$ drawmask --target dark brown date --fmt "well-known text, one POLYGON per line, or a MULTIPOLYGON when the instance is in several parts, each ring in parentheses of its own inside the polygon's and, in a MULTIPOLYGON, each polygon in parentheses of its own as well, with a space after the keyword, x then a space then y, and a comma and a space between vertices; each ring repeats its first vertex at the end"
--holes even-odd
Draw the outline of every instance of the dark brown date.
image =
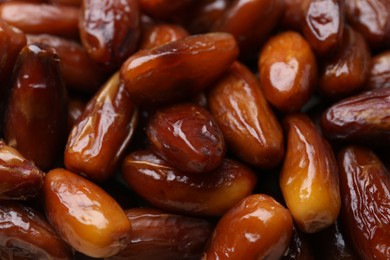
POLYGON ((67 98, 65 86, 60 73, 60 60, 53 50, 46 45, 45 44, 30 44, 23 48, 18 57, 14 70, 14 78, 10 92, 10 95, 5 115, 4 128, 4 136, 5 140, 10 146, 14 147, 24 156, 28 159, 34 161, 39 168, 46 170, 52 166, 63 149, 66 131, 66 107, 67 98))
POLYGON ((340 186, 342 198, 342 208, 341 213, 343 224, 346 229, 346 233, 354 248, 358 254, 362 259, 390 259, 390 174, 377 156, 373 152, 368 149, 356 146, 350 146, 340 151, 338 160, 340 171, 340 186))
POLYGON ((212 172, 204 174, 193 174, 180 171, 171 166, 148 150, 145 150, 132 153, 125 158, 122 168, 122 175, 129 186, 139 195, 158 208, 165 210, 194 215, 215 216, 220 216, 239 201, 251 193, 256 183, 256 175, 247 167, 237 162, 225 159, 221 166, 212 172))
POLYGON ((131 56, 121 67, 121 78, 134 101, 140 103, 162 103, 180 100, 201 91, 212 83, 221 76, 237 57, 238 53, 238 47, 236 42, 230 34, 224 33, 210 33, 208 34, 190 36, 162 46, 147 50, 142 50, 131 56))
POLYGON ((368 78, 368 88, 370 89, 383 88, 390 88, 390 51, 386 51, 386 52, 381 53, 373 57, 371 61, 371 69, 368 78))
POLYGON ((141 10, 148 15, 154 18, 162 19, 167 18, 169 18, 174 15, 177 14, 190 5, 195 0, 138 0, 141 10))
POLYGON ((305 21, 305 12, 311 0, 284 0, 284 11, 283 15, 281 19, 281 26, 286 29, 292 30, 299 31, 301 30, 303 26, 303 22, 305 21))
POLYGON ((286 260, 315 260, 309 241, 308 237, 303 233, 297 229, 298 228, 293 227, 293 233, 291 241, 288 249, 281 259, 286 260))
POLYGON ((74 125, 81 116, 86 106, 86 102, 84 100, 77 98, 70 98, 68 104, 67 123, 67 133, 69 134, 73 128, 74 125))
POLYGON ((140 44, 140 49, 149 49, 160 46, 165 44, 170 43, 183 38, 189 36, 188 32, 182 27, 178 25, 170 24, 155 24, 157 25, 152 25, 143 31, 143 36, 142 40, 140 44))

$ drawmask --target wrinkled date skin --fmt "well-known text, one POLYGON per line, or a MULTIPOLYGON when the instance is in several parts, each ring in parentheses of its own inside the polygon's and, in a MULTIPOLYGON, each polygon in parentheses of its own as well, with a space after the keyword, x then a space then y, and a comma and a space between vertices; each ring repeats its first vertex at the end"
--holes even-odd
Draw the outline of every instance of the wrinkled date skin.
POLYGON ((306 40, 296 32, 289 31, 277 35, 269 40, 264 46, 259 59, 258 65, 259 69, 261 86, 264 92, 266 99, 273 105, 280 110, 286 112, 298 111, 308 100, 313 92, 315 87, 317 76, 317 67, 314 54, 306 40))
POLYGON ((219 124, 229 148, 233 152, 242 160, 252 165, 263 168, 271 168, 277 165, 282 159, 284 150, 283 141, 283 133, 280 125, 268 104, 260 88, 259 82, 253 74, 244 66, 236 61, 227 72, 211 90, 208 96, 208 102, 211 113, 219 124))
POLYGON ((303 32, 310 45, 318 54, 323 55, 329 54, 337 48, 342 38, 344 27, 344 0, 311 0, 307 7, 303 24, 303 32))
POLYGON ((368 88, 370 89, 383 88, 390 88, 390 51, 386 51, 386 52, 381 53, 373 57, 371 61, 371 69, 368 78, 368 88))
POLYGON ((295 114, 287 117, 285 121, 287 132, 287 147, 283 165, 280 175, 280 186, 286 203, 298 227, 303 231, 307 233, 315 233, 333 224, 336 220, 339 214, 341 204, 338 178, 337 174, 338 170, 336 161, 332 149, 325 139, 319 134, 314 125, 306 115, 300 114, 295 114))
POLYGON ((140 49, 149 49, 163 45, 189 36, 188 32, 182 27, 178 25, 170 24, 155 24, 144 30, 142 40, 140 44, 140 49))
MULTIPOLYGON (((293 227, 293 234, 288 249, 281 259, 286 260, 315 260, 314 256, 311 249, 311 246, 308 239, 305 235, 305 234, 293 227)), ((328 258, 331 259, 336 259, 334 258, 328 258)))
POLYGON ((73 251, 55 232, 46 219, 37 212, 30 208, 17 203, 2 201, 0 205, 0 256, 3 260, 26 259, 42 259, 65 260, 69 260, 73 259, 73 251))
POLYGON ((340 181, 340 186, 342 197, 342 216, 343 224, 347 231, 347 234, 354 248, 362 259, 390 259, 390 174, 377 156, 373 152, 368 149, 356 146, 348 146, 339 153, 340 181))
POLYGON ((11 147, 6 145, 1 139, 0 142, 0 200, 23 200, 31 198, 37 195, 43 184, 44 173, 37 168, 33 163, 25 159, 18 151, 11 147))
POLYGON ((323 69, 319 82, 320 92, 326 96, 332 98, 341 98, 355 93, 362 89, 369 75, 371 56, 367 45, 361 34, 355 31, 350 26, 345 26, 344 33, 341 45, 335 56, 329 60, 324 62, 323 69))
POLYGON ((162 46, 147 50, 142 50, 133 55, 122 65, 120 73, 121 78, 134 101, 141 103, 163 103, 180 100, 201 91, 221 76, 226 69, 231 65, 238 55, 238 47, 236 42, 230 34, 222 33, 211 33, 207 34, 190 36, 162 46))
POLYGON ((83 0, 79 25, 80 31, 80 35, 83 45, 93 60, 110 68, 118 68, 136 49, 140 35, 140 13, 137 0, 83 0))
POLYGON ((292 218, 288 210, 286 209, 272 198, 266 195, 260 194, 256 194, 247 197, 241 201, 228 211, 219 221, 212 237, 210 245, 202 260, 221 259, 279 259, 284 253, 288 247, 292 236, 293 226, 292 218))
POLYGON ((133 134, 137 123, 138 113, 137 108, 130 99, 129 95, 123 85, 119 81, 119 74, 115 73, 101 89, 88 103, 82 114, 75 124, 69 136, 64 155, 64 160, 66 168, 70 170, 83 175, 90 179, 100 182, 105 180, 112 176, 124 154, 133 134))
POLYGON ((180 170, 188 172, 199 173, 208 172, 218 167, 222 162, 224 158, 226 150, 224 138, 222 133, 215 120, 208 111, 199 106, 191 104, 181 104, 162 109, 157 111, 150 121, 147 130, 147 136, 155 152, 166 161, 180 170))
POLYGON ((390 88, 385 88, 365 92, 361 94, 347 98, 333 105, 324 112, 321 119, 321 126, 326 136, 332 139, 351 141, 373 145, 373 144, 382 146, 390 144, 390 88))
POLYGON ((14 78, 11 86, 10 95, 5 115, 4 128, 4 136, 5 140, 10 146, 14 147, 24 156, 28 159, 34 161, 37 166, 44 170, 49 169, 62 151, 65 139, 66 123, 66 103, 67 99, 66 90, 60 72, 60 60, 48 46, 36 43, 28 45, 24 47, 18 57, 14 71, 14 78))
POLYGON ((114 255, 127 246, 128 241, 131 228, 131 224, 125 213, 113 198, 98 186, 79 176, 66 170, 58 168, 50 171, 45 178, 44 189, 45 208, 46 214, 50 222, 58 234, 70 245, 76 250, 86 255, 93 257, 108 257, 114 255))
POLYGON ((138 0, 141 10, 148 15, 154 18, 160 19, 163 18, 169 18, 173 15, 177 14, 185 9, 192 4, 196 0, 138 0))
POLYGON ((12 25, 20 29, 25 33, 38 34, 51 34, 69 38, 73 38, 77 39, 79 34, 78 29, 79 8, 68 6, 58 6, 41 3, 16 2, 8 2, 0 5, 0 18, 12 25))
POLYGON ((123 163, 122 170, 122 175, 129 186, 132 189, 139 195, 158 208, 165 210, 194 215, 213 216, 220 216, 239 201, 251 193, 256 183, 256 175, 247 167, 237 162, 225 159, 221 166, 212 172, 204 174, 197 174, 187 173, 177 170, 149 151, 144 150, 134 152, 126 157, 123 163))
POLYGON ((133 208, 125 211, 132 225, 132 229, 130 233, 130 242, 126 249, 125 249, 115 256, 108 259, 111 260, 153 260, 157 259, 164 260, 177 260, 181 259, 188 260, 195 260, 200 258, 206 244, 213 230, 211 224, 205 220, 201 219, 192 218, 184 216, 165 213, 159 210, 142 208, 133 208))

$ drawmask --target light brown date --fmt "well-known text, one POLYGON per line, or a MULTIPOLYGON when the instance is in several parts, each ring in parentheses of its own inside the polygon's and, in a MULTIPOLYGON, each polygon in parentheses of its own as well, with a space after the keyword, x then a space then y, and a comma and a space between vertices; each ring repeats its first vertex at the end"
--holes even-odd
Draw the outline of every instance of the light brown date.
POLYGON ((152 25, 144 30, 142 40, 140 44, 140 49, 149 49, 160 46, 165 44, 170 43, 183 38, 189 36, 188 32, 182 27, 178 25, 172 24, 156 24, 152 25))
POLYGON ((122 167, 122 175, 129 186, 133 190, 139 195, 158 208, 169 211, 193 215, 214 216, 220 216, 239 201, 251 193, 256 183, 256 176, 250 169, 243 165, 232 160, 225 159, 221 166, 212 172, 204 174, 194 174, 188 173, 178 170, 171 166, 148 150, 134 152, 127 156, 124 161, 122 167))
POLYGON ((315 233, 333 224, 336 220, 339 214, 341 204, 338 178, 337 174, 338 170, 336 161, 332 149, 325 139, 319 134, 314 125, 306 115, 300 114, 294 114, 287 117, 285 121, 287 132, 287 147, 282 169, 280 175, 280 187, 287 205, 299 229, 307 233, 315 233))
POLYGON ((390 50, 381 53, 373 57, 371 61, 371 69, 368 78, 368 88, 370 89, 383 88, 390 88, 390 50))
POLYGON ((58 168, 50 171, 45 178, 44 189, 45 208, 46 214, 50 222, 58 234, 70 245, 76 250, 92 257, 108 257, 116 254, 127 246, 131 228, 131 224, 125 213, 113 198, 98 186, 91 182, 75 174, 63 169, 58 168))
POLYGON ((163 103, 179 100, 199 92, 218 79, 237 57, 238 53, 238 47, 235 40, 230 34, 222 33, 211 33, 207 34, 190 36, 162 46, 147 50, 142 50, 133 55, 122 65, 120 73, 121 79, 124 83, 133 100, 139 103, 163 103))
POLYGON ((280 125, 268 104, 260 88, 259 82, 253 74, 243 65, 236 61, 226 73, 213 87, 208 95, 208 102, 211 113, 219 124, 229 148, 233 152, 241 159, 246 162, 255 166, 263 168, 271 168, 277 165, 282 159, 284 150, 283 141, 283 134, 280 125))

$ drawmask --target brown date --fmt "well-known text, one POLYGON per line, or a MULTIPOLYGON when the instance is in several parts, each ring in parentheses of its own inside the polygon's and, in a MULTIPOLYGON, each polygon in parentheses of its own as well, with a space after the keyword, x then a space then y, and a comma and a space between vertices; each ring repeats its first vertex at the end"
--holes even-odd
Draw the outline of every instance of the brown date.
POLYGON ((99 63, 111 68, 117 69, 136 49, 140 35, 140 13, 137 0, 83 0, 81 10, 79 25, 81 41, 92 59, 99 63))
POLYGON ((390 51, 386 51, 379 54, 373 57, 371 61, 371 69, 368 78, 368 88, 370 89, 381 88, 390 88, 390 51))
POLYGON ((129 186, 132 189, 139 195, 158 208, 165 210, 194 215, 213 216, 220 216, 239 201, 251 193, 256 183, 256 176, 250 169, 243 165, 232 160, 225 159, 221 166, 212 172, 205 174, 191 174, 176 169, 149 151, 146 150, 133 152, 125 158, 122 168, 122 175, 129 186))
POLYGON ((219 221, 212 237, 210 245, 203 258, 204 260, 219 259, 279 259, 284 253, 288 247, 292 234, 293 222, 289 211, 277 202, 271 197, 261 194, 256 194, 245 198, 228 211, 219 221))
POLYGON ((74 125, 72 130, 69 136, 64 155, 64 162, 67 169, 83 175, 95 181, 104 181, 113 175, 119 164, 130 141, 137 123, 138 113, 137 108, 131 100, 126 90, 119 80, 119 74, 115 73, 101 89, 88 103, 82 114, 74 125))
POLYGON ((283 15, 281 19, 281 24, 282 28, 289 29, 297 31, 301 30, 303 26, 303 22, 305 21, 305 10, 308 7, 311 0, 284 0, 284 10, 283 15))
POLYGON ((141 10, 145 13, 153 18, 161 19, 168 18, 169 18, 174 15, 177 14, 185 9, 195 1, 193 0, 138 0, 141 10))
POLYGON ((226 150, 224 137, 218 125, 215 120, 207 110, 199 106, 191 104, 180 104, 157 110, 149 122, 147 129, 147 135, 153 149, 158 155, 176 168, 185 172, 202 173, 211 171, 218 167, 222 162, 224 158, 226 150))
POLYGON ((332 149, 325 139, 318 132, 314 125, 306 115, 300 114, 294 114, 289 116, 285 119, 287 134, 287 148, 279 180, 282 193, 286 203, 299 229, 307 233, 315 233, 333 224, 336 220, 339 214, 341 204, 338 178, 337 174, 338 170, 336 161, 332 149))
POLYGON ((333 105, 324 112, 321 119, 321 126, 326 136, 332 139, 342 140, 381 146, 390 144, 390 88, 382 88, 369 91, 344 99, 333 105))
POLYGON ((73 259, 73 251, 55 232, 46 219, 33 209, 16 203, 3 201, 0 204, 0 258, 3 260, 13 260, 18 259, 22 260, 37 259, 70 260, 73 259))
POLYGON ((77 98, 70 98, 68 103, 67 118, 67 133, 69 134, 71 131, 74 125, 81 116, 86 106, 86 102, 84 100, 77 98))
POLYGON ((152 49, 142 50, 133 55, 122 65, 120 73, 122 82, 123 81, 133 100, 139 103, 164 103, 172 101, 176 101, 192 95, 201 91, 219 78, 238 56, 238 47, 235 40, 230 34, 224 33, 210 33, 208 34, 190 36, 152 49))
POLYGON ((25 33, 38 34, 51 34, 71 38, 78 38, 79 33, 78 30, 78 26, 79 8, 68 6, 56 6, 43 3, 31 3, 14 1, 16 2, 7 2, 0 5, 0 18, 12 25, 20 29, 25 33))
POLYGON ((14 70, 14 78, 11 87, 9 99, 6 109, 4 124, 4 138, 8 145, 16 148, 24 157, 35 162, 38 167, 44 170, 49 169, 53 164, 62 151, 65 139, 66 123, 66 106, 67 99, 66 90, 60 72, 60 61, 57 55, 46 45, 37 43, 35 44, 30 44, 23 48, 18 57, 14 70))
POLYGON ((152 25, 144 30, 142 40, 140 44, 140 49, 149 49, 160 46, 165 44, 170 43, 183 38, 189 36, 188 32, 182 27, 178 25, 172 24, 156 24, 152 25))
POLYGON ((266 42, 260 55, 258 63, 261 86, 264 92, 266 99, 273 105, 280 110, 286 112, 298 111, 309 99, 314 91, 317 77, 317 67, 315 57, 309 45, 305 39, 297 33, 292 31, 288 31, 279 34, 273 37, 266 42))
POLYGON ((132 229, 130 233, 130 241, 127 247, 116 255, 107 259, 112 260, 135 260, 139 259, 146 260, 152 260, 156 259, 165 260, 177 260, 181 259, 186 260, 194 259, 199 259, 208 240, 212 232, 212 227, 210 223, 205 220, 166 213, 155 209, 137 208, 133 208, 125 211, 132 225, 132 229))
POLYGON ((341 213, 343 224, 346 229, 346 233, 358 255, 363 259, 390 259, 390 173, 376 155, 370 150, 366 148, 355 146, 348 146, 339 153, 338 159, 340 171, 340 186, 342 198, 342 208, 341 213))
POLYGON ((46 214, 50 222, 58 234, 70 245, 76 250, 92 257, 108 257, 116 254, 127 246, 131 228, 131 224, 125 213, 115 200, 97 185, 75 174, 63 169, 54 169, 49 172, 45 178, 44 189, 45 208, 46 214))
POLYGON ((315 258, 312 251, 309 241, 308 237, 304 236, 306 235, 293 226, 293 234, 288 249, 281 259, 286 260, 314 260, 315 258))
POLYGON ((219 125, 223 133, 228 146, 240 159, 252 165, 263 168, 271 168, 277 165, 282 159, 284 150, 283 141, 283 134, 280 125, 264 97, 257 79, 245 66, 235 62, 227 72, 211 90, 208 96, 208 102, 211 113, 214 117, 219 125))
POLYGON ((8 200, 12 199, 23 200, 36 196, 43 184, 44 173, 39 170, 33 163, 25 159, 18 151, 11 147, 6 145, 1 139, 0 142, 0 200, 8 200))

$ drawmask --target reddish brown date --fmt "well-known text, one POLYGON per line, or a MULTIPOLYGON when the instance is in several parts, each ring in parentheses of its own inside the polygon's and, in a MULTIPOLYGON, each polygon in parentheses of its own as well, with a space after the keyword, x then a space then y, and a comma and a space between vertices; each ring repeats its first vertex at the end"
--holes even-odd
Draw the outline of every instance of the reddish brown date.
POLYGON ((190 5, 195 0, 138 0, 141 10, 145 13, 154 18, 162 19, 166 18, 170 18, 173 15, 177 14, 190 5))
POLYGON ((390 51, 386 51, 386 52, 381 53, 373 57, 371 61, 371 69, 368 78, 368 88, 370 89, 383 88, 390 88, 390 51))
POLYGON ((165 44, 170 43, 183 38, 189 36, 188 32, 182 27, 178 25, 170 24, 156 24, 146 28, 143 32, 143 36, 142 40, 140 44, 140 49, 149 49, 160 46, 165 44))
POLYGON ((30 44, 23 48, 18 57, 16 65, 14 69, 14 78, 5 115, 4 136, 5 140, 10 146, 14 147, 24 156, 28 159, 34 161, 37 166, 45 170, 51 167, 63 149, 66 127, 66 103, 67 99, 65 86, 60 73, 60 60, 48 46, 40 44, 30 44))
POLYGON ((227 72, 211 90, 208 96, 208 103, 212 114, 221 128, 229 148, 233 152, 242 160, 252 165, 263 168, 271 168, 277 165, 282 159, 284 150, 282 129, 263 95, 258 81, 254 75, 244 66, 236 61, 227 72))
POLYGON ((138 115, 137 108, 131 100, 126 90, 119 80, 119 74, 115 73, 101 89, 88 103, 82 114, 75 124, 69 136, 64 155, 64 162, 67 169, 83 175, 95 181, 103 181, 112 176, 121 160, 133 134, 136 126, 138 115))
POLYGON ((126 211, 127 216, 132 224, 132 229, 130 233, 130 241, 128 246, 118 254, 108 259, 111 260, 138 260, 136 259, 151 260, 157 259, 164 260, 183 259, 187 260, 194 259, 200 259, 203 250, 212 232, 212 227, 210 223, 204 220, 166 213, 153 209, 134 208, 126 211))
POLYGON ((317 77, 317 67, 314 54, 306 40, 296 32, 288 31, 279 34, 270 39, 264 46, 260 56, 258 64, 260 76, 261 86, 264 92, 266 99, 273 105, 280 110, 286 112, 298 111, 309 99, 314 90, 317 77))
POLYGON ((127 246, 131 227, 131 223, 124 212, 114 199, 98 186, 75 174, 63 169, 54 169, 49 172, 45 179, 44 190, 45 208, 46 214, 50 222, 58 234, 70 245, 76 250, 92 257, 108 257, 116 254, 127 246))
POLYGON ((284 0, 284 11, 283 15, 281 19, 281 26, 286 29, 290 29, 292 30, 299 31, 301 30, 303 26, 303 22, 305 21, 305 11, 309 5, 309 4, 311 0, 284 0))
POLYGON ((162 103, 180 100, 201 91, 221 76, 237 57, 238 53, 238 47, 235 40, 230 34, 222 33, 210 33, 208 34, 190 36, 162 46, 147 50, 140 51, 133 55, 123 64, 120 72, 121 78, 134 101, 141 103, 162 103))
POLYGON ((237 204, 224 215, 219 221, 212 237, 210 245, 203 258, 204 260, 219 259, 279 259, 284 253, 289 245, 292 234, 293 223, 289 211, 269 196, 261 194, 255 194, 244 199, 237 204))
POLYGON ((359 95, 348 98, 337 103, 328 108, 322 116, 321 121, 322 128, 327 137, 340 140, 351 141, 373 145, 386 145, 390 144, 390 88, 385 88, 365 92, 359 95))
POLYGON ((348 146, 339 153, 340 181, 340 186, 342 197, 342 216, 343 224, 346 229, 348 237, 359 256, 363 259, 390 259, 390 174, 377 156, 371 151, 365 148, 354 146, 348 146))
POLYGON ((225 159, 221 166, 212 172, 205 174, 190 174, 180 171, 169 165, 164 161, 149 151, 146 150, 134 152, 126 157, 123 163, 122 170, 122 175, 129 186, 138 194, 155 206, 164 210, 196 215, 215 216, 221 215, 243 198, 249 195, 252 191, 256 183, 256 175, 247 167, 237 162, 225 159))
POLYGON ((68 103, 67 124, 67 133, 69 134, 73 128, 74 125, 81 116, 86 106, 86 102, 84 100, 76 98, 70 98, 68 103))
POLYGON ((339 214, 341 204, 338 178, 337 174, 338 170, 336 161, 332 149, 325 139, 319 134, 314 125, 306 115, 300 114, 295 114, 287 117, 285 121, 287 130, 287 148, 285 157, 279 180, 282 193, 286 203, 298 227, 303 231, 309 233, 315 233, 333 224, 336 220, 339 214))
POLYGON ((191 104, 181 104, 162 109, 157 111, 151 119, 147 128, 147 135, 152 147, 157 154, 169 163, 182 171, 198 173, 208 172, 218 167, 223 161, 226 149, 223 135, 215 120, 208 111, 199 106, 191 104))
POLYGON ((69 260, 73 259, 73 251, 55 232, 44 217, 34 210, 28 207, 15 203, 2 201, 0 205, 0 257, 4 260, 12 260, 19 259, 23 260, 28 259, 42 259, 65 260, 69 260))
POLYGON ((136 49, 140 34, 140 13, 137 0, 83 0, 81 11, 79 27, 81 40, 85 48, 93 60, 110 68, 118 68, 136 49))
POLYGON ((20 29, 25 33, 38 34, 42 34, 46 33, 71 38, 78 38, 78 25, 79 9, 75 7, 65 6, 56 6, 47 4, 20 2, 16 1, 14 2, 8 2, 0 5, 0 18, 12 25, 20 29))

